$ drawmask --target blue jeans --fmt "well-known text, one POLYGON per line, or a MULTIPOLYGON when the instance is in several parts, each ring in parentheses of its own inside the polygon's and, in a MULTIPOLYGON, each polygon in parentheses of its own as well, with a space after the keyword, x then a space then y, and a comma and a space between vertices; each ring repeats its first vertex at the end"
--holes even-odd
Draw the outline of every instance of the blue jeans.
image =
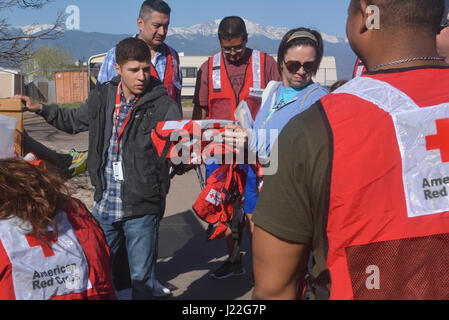
POLYGON ((110 250, 111 258, 112 277, 116 289, 120 290, 127 287, 117 288, 117 283, 124 282, 128 282, 132 289, 132 298, 136 300, 141 300, 152 299, 155 279, 155 267, 157 258, 158 242, 158 237, 160 218, 158 215, 147 215, 113 223, 100 217, 94 213, 94 217, 99 223, 103 231, 110 250))

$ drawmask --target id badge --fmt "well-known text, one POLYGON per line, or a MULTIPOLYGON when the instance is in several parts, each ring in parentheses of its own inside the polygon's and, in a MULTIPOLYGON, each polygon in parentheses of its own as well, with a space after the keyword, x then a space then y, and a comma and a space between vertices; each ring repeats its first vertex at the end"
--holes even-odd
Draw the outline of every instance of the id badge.
POLYGON ((120 162, 113 162, 113 174, 115 181, 123 181, 124 179, 122 167, 122 163, 120 162))
POLYGON ((255 88, 251 87, 253 88, 250 88, 249 95, 254 98, 262 99, 262 94, 263 96, 264 89, 255 88))

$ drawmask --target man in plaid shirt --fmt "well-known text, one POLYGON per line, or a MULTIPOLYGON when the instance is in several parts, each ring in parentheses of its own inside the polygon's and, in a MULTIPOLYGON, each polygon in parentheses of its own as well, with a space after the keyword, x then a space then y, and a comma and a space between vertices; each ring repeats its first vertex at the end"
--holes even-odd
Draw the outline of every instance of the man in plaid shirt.
MULTIPOLYGON (((177 101, 179 110, 182 118, 182 104, 181 99, 182 77, 178 54, 174 49, 164 43, 168 30, 171 10, 166 2, 159 0, 147 0, 142 4, 137 22, 140 32, 136 37, 145 41, 151 51, 152 63, 157 73, 159 79, 162 83, 167 82, 165 78, 167 72, 168 55, 174 56, 173 63, 174 74, 172 83, 166 87, 168 91, 170 86, 177 88, 177 101)), ((98 75, 98 84, 102 84, 109 81, 118 75, 115 68, 116 58, 116 47, 112 47, 108 52, 103 62, 98 75)), ((160 297, 167 295, 171 293, 169 289, 165 287, 156 280, 154 295, 160 297)), ((110 200, 109 208, 116 212, 120 212, 120 205, 110 200)), ((105 204, 99 204, 99 209, 105 209, 105 204)), ((109 199, 113 195, 106 195, 109 199)), ((120 187, 116 186, 118 191, 120 187)))
MULTIPOLYGON (((178 104, 181 115, 182 117, 181 89, 182 87, 182 76, 178 54, 174 49, 164 43, 168 30, 171 9, 165 1, 157 0, 147 0, 142 5, 138 20, 138 27, 140 32, 136 37, 145 41, 151 50, 152 58, 152 63, 161 82, 166 84, 165 78, 167 69, 168 55, 174 56, 173 63, 174 75, 169 85, 166 85, 170 96, 170 91, 176 88, 176 96, 174 99, 178 104)), ((103 62, 98 75, 98 83, 101 84, 107 82, 117 75, 114 67, 116 60, 115 47, 109 50, 103 62)))
POLYGON ((101 201, 95 203, 93 212, 111 223, 119 221, 123 218, 123 210, 122 201, 120 197, 120 191, 123 181, 114 179, 113 166, 114 161, 122 162, 122 148, 117 148, 117 131, 120 132, 121 129, 129 112, 136 101, 136 96, 132 95, 128 103, 121 88, 120 97, 121 106, 120 108, 120 112, 117 129, 114 128, 110 138, 107 156, 107 164, 104 172, 104 176, 106 183, 106 188, 103 193, 101 201))
POLYGON ((91 91, 87 101, 77 109, 60 108, 56 105, 45 105, 32 101, 29 97, 19 96, 29 111, 33 111, 42 116, 48 123, 65 132, 74 134, 89 130, 89 149, 88 166, 91 183, 95 187, 93 215, 98 222, 103 231, 110 250, 113 281, 116 291, 131 287, 132 299, 151 299, 156 285, 155 274, 155 267, 157 256, 159 224, 165 209, 166 198, 170 184, 169 163, 156 155, 150 133, 159 121, 181 120, 177 104, 167 95, 167 91, 160 81, 151 76, 151 53, 146 43, 139 38, 128 38, 121 41, 116 48, 117 63, 115 67, 119 76, 91 91))

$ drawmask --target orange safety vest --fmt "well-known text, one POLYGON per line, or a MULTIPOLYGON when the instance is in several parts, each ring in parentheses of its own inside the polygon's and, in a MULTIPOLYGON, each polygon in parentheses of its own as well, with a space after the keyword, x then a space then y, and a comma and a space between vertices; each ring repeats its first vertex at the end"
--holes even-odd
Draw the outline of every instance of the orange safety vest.
POLYGON ((260 108, 261 99, 254 96, 254 99, 250 92, 260 91, 265 88, 265 68, 266 54, 257 50, 253 50, 245 74, 246 74, 244 83, 239 93, 235 92, 227 75, 227 71, 224 62, 224 58, 221 52, 210 58, 208 62, 209 66, 209 92, 208 97, 209 119, 219 119, 235 121, 234 113, 239 103, 244 100, 247 102, 248 106, 253 114, 257 114, 257 112, 260 108))
POLYGON ((330 299, 449 299, 449 294, 449 216, 449 146, 448 140, 449 126, 449 103, 426 107, 420 107, 404 93, 385 82, 368 77, 357 77, 321 100, 332 134, 332 165, 328 216, 326 233, 328 245, 327 264, 331 280, 330 299), (333 99, 339 94, 342 99, 333 99))
MULTIPOLYGON (((176 51, 169 47, 165 43, 164 45, 167 58, 165 73, 163 83, 167 90, 168 95, 177 103, 179 103, 179 94, 181 90, 182 86, 179 77, 179 67, 180 63, 179 61, 179 57, 176 51)), ((153 76, 160 80, 160 78, 154 66, 152 64, 151 69, 151 76, 153 76)))

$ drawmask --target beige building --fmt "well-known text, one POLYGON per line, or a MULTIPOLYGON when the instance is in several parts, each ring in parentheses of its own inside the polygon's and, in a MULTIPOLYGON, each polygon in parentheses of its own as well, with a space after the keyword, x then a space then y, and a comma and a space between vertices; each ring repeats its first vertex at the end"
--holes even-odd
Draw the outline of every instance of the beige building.
POLYGON ((182 92, 181 93, 182 97, 193 97, 196 83, 196 79, 197 73, 201 66, 209 57, 207 56, 184 56, 183 53, 180 53, 180 63, 183 80, 182 92))
POLYGON ((314 82, 318 82, 319 83, 323 86, 325 87, 329 87, 338 80, 337 75, 336 62, 335 57, 331 56, 324 56, 320 65, 320 67, 315 77, 313 78, 314 82))
POLYGON ((24 94, 24 76, 17 70, 6 69, 0 67, 0 98, 8 98, 13 96, 17 94, 24 94))
MULTIPOLYGON (((181 70, 183 78, 182 97, 193 97, 196 83, 197 72, 201 66, 209 57, 207 56, 186 56, 182 53, 179 54, 181 70)), ((325 56, 313 81, 317 82, 326 87, 330 87, 333 83, 337 81, 337 73, 335 57, 331 56, 325 56)), ((89 59, 89 78, 92 85, 95 86, 96 80, 96 76, 103 60, 105 59, 106 53, 93 56, 89 59)), ((271 55, 276 59, 277 55, 271 55)))

